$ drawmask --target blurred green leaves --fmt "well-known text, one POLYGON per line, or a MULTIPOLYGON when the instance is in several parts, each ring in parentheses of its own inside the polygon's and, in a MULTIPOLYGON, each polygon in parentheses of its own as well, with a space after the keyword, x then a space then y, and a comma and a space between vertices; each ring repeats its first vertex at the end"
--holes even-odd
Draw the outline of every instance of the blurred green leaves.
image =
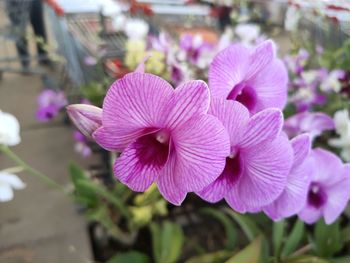
POLYGON ((144 254, 137 251, 129 251, 131 252, 121 253, 120 253, 114 256, 105 263, 129 263, 127 262, 134 263, 149 263, 151 262, 148 256, 144 254))
POLYGON ((184 235, 181 226, 177 224, 173 223, 169 221, 165 221, 161 224, 151 223, 150 228, 152 236, 153 254, 155 262, 158 263, 172 263, 177 261, 181 254, 184 241, 184 235))
POLYGON ((285 243, 281 252, 281 257, 284 258, 288 256, 296 250, 300 244, 301 241, 305 232, 305 227, 303 222, 298 219, 295 223, 288 237, 287 238, 285 243))
POLYGON ((263 237, 259 236, 252 242, 246 247, 240 251, 235 255, 233 257, 226 261, 226 263, 258 263, 260 259, 262 244, 262 238, 263 237))
POLYGON ((326 225, 323 219, 318 221, 315 227, 314 234, 315 252, 316 250, 317 255, 327 258, 331 257, 343 247, 343 244, 341 239, 340 226, 339 220, 338 220, 334 223, 330 225, 326 225))

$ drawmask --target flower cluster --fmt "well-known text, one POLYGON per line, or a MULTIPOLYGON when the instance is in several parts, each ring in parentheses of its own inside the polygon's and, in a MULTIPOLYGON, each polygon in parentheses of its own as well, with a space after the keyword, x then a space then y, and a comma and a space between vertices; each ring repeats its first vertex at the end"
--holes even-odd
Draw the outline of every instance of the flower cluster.
POLYGON ((321 106, 327 103, 329 95, 333 93, 338 94, 342 89, 342 85, 341 81, 345 76, 345 71, 339 69, 329 70, 323 67, 307 69, 307 66, 310 56, 309 52, 301 48, 298 53, 294 55, 290 55, 286 56, 285 61, 288 67, 291 76, 290 87, 290 101, 295 107, 298 112, 302 112, 309 111, 318 106, 321 106))
MULTIPOLYGON (((304 133, 290 139, 283 130, 284 122, 281 110, 286 106, 287 98, 288 74, 283 62, 277 58, 274 42, 267 40, 254 47, 241 44, 233 44, 218 53, 209 66, 209 86, 201 80, 187 81, 174 89, 167 81, 155 75, 143 72, 144 66, 118 80, 110 87, 104 101, 102 109, 89 105, 69 105, 68 112, 75 125, 85 134, 89 135, 101 146, 110 151, 122 153, 114 165, 114 173, 117 179, 134 191, 141 192, 147 190, 154 182, 164 198, 173 204, 180 205, 188 192, 193 192, 208 202, 217 202, 223 199, 235 210, 242 213, 262 211, 274 220, 279 220, 296 214, 307 223, 312 223, 324 216, 326 223, 331 223, 341 214, 350 198, 350 180, 349 167, 333 154, 323 149, 311 149, 311 139, 309 134, 304 133)), ((332 128, 333 122, 325 124, 321 116, 321 125, 312 123, 301 132, 313 131, 315 127, 322 130, 332 128)), ((187 55, 195 59, 195 54, 192 49, 187 55)))

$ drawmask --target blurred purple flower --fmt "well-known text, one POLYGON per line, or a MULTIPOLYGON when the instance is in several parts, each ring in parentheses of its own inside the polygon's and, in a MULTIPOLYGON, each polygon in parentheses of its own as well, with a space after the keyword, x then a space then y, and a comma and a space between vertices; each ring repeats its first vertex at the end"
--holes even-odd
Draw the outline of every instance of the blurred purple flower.
POLYGON ((179 54, 180 60, 185 60, 192 64, 196 65, 200 62, 202 57, 206 52, 212 48, 213 47, 203 40, 202 36, 198 34, 197 35, 183 34, 180 39, 180 52, 179 54))
POLYGON ((327 102, 327 97, 323 94, 319 92, 319 87, 321 82, 326 78, 328 73, 326 69, 322 68, 315 70, 310 70, 302 72, 299 77, 295 78, 290 89, 295 93, 290 96, 290 102, 296 106, 298 112, 306 111, 312 109, 316 105, 322 105, 327 102))
POLYGON ((275 220, 279 220, 283 218, 289 217, 298 213, 305 205, 307 199, 308 189, 311 179, 312 169, 312 165, 307 159, 310 150, 311 144, 310 137, 306 134, 302 134, 292 139, 291 142, 294 154, 294 158, 292 167, 290 172, 287 178, 287 184, 281 195, 272 203, 262 209, 271 219, 275 220))
POLYGON ((344 165, 340 159, 334 154, 328 151, 321 149, 316 149, 311 151, 310 155, 310 159, 313 163, 312 176, 311 183, 308 190, 307 200, 306 204, 299 214, 300 219, 309 224, 315 223, 319 218, 324 217, 326 224, 331 224, 338 218, 345 208, 349 201, 350 197, 350 165, 344 165))
POLYGON ((217 202, 224 198, 233 209, 239 212, 255 211, 258 210, 274 201, 282 192, 285 188, 287 179, 293 160, 293 152, 290 143, 286 137, 281 135, 281 131, 283 120, 281 111, 277 109, 266 109, 250 117, 248 111, 243 105, 238 102, 219 99, 212 99, 211 106, 209 112, 220 120, 228 131, 230 137, 231 153, 226 156, 226 165, 222 173, 214 182, 197 193, 200 197, 209 202, 217 202))
POLYGON ((45 122, 50 120, 54 118, 59 112, 62 108, 68 104, 68 102, 65 95, 63 91, 58 91, 50 90, 46 89, 40 93, 37 99, 38 108, 37 111, 36 116, 39 121, 45 122))
POLYGON ((198 191, 214 181, 221 173, 225 164, 225 159, 229 152, 229 139, 226 131, 222 124, 214 117, 207 114, 210 99, 207 85, 202 81, 190 81, 174 89, 164 80, 152 74, 135 72, 126 75, 114 83, 109 90, 104 100, 102 118, 102 126, 93 133, 93 137, 99 145, 108 150, 122 152, 121 156, 115 161, 114 170, 116 177, 134 191, 143 192, 154 182, 158 185, 160 193, 170 202, 176 205, 180 205, 188 192, 198 191))
POLYGON ((234 44, 220 52, 214 59, 209 68, 209 84, 213 97, 216 97, 239 101, 248 108, 251 114, 258 112, 266 108, 272 107, 276 107, 281 109, 285 106, 287 98, 287 86, 288 78, 287 71, 282 61, 275 57, 275 44, 271 41, 265 41, 252 50, 240 44, 234 44))
POLYGON ((85 158, 88 157, 92 154, 92 150, 91 149, 88 145, 87 143, 88 141, 86 137, 81 133, 79 131, 75 131, 74 134, 75 145, 74 146, 75 151, 83 157, 85 158))
POLYGON ((325 130, 332 130, 335 128, 333 118, 322 112, 303 112, 294 115, 285 120, 284 126, 284 130, 288 135, 291 138, 303 133, 309 133, 311 140, 322 134, 325 130))
POLYGON ((170 36, 166 33, 164 32, 160 32, 158 36, 149 36, 149 40, 150 48, 166 54, 168 53, 171 47, 171 40, 170 36))
POLYGON ((304 49, 300 49, 296 55, 287 55, 284 59, 285 62, 289 70, 296 75, 300 75, 304 70, 304 68, 306 65, 310 55, 308 51, 304 49))
POLYGON ((95 58, 91 56, 86 56, 84 59, 84 64, 88 66, 93 66, 97 64, 97 62, 96 58, 95 58))

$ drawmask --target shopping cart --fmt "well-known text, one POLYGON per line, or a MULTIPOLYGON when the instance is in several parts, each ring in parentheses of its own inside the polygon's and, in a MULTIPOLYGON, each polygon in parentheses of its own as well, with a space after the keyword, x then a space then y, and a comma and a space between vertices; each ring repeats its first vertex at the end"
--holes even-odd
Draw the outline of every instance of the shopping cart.
POLYGON ((40 74, 43 72, 30 66, 31 60, 42 60, 41 56, 31 56, 29 51, 30 47, 28 40, 34 40, 39 48, 40 51, 44 49, 43 40, 36 37, 32 33, 32 37, 29 37, 27 27, 32 21, 30 15, 30 11, 32 7, 34 0, 0 0, 0 78, 4 72, 24 73, 31 74, 40 74))

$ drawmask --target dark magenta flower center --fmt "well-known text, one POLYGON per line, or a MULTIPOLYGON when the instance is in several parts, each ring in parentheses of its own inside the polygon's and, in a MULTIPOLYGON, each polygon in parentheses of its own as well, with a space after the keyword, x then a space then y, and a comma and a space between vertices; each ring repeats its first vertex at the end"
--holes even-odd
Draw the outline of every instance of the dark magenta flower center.
POLYGON ((257 102, 257 96, 255 90, 244 82, 243 82, 234 86, 233 88, 227 97, 228 100, 234 100, 238 101, 247 107, 250 111, 254 110, 255 107, 257 102))
POLYGON ((148 134, 139 138, 135 143, 136 153, 141 164, 145 165, 149 165, 155 167, 160 167, 164 166, 168 158, 170 143, 171 138, 169 133, 166 129, 162 129, 156 132, 148 134))
POLYGON ((242 173, 242 161, 240 155, 241 154, 237 151, 226 158, 226 163, 223 173, 222 171, 222 176, 226 176, 226 178, 231 184, 232 185, 236 184, 242 173))
POLYGON ((326 203, 327 199, 327 195, 326 193, 320 184, 316 183, 312 182, 314 183, 311 183, 308 194, 308 204, 316 208, 320 208, 321 207, 326 203))

